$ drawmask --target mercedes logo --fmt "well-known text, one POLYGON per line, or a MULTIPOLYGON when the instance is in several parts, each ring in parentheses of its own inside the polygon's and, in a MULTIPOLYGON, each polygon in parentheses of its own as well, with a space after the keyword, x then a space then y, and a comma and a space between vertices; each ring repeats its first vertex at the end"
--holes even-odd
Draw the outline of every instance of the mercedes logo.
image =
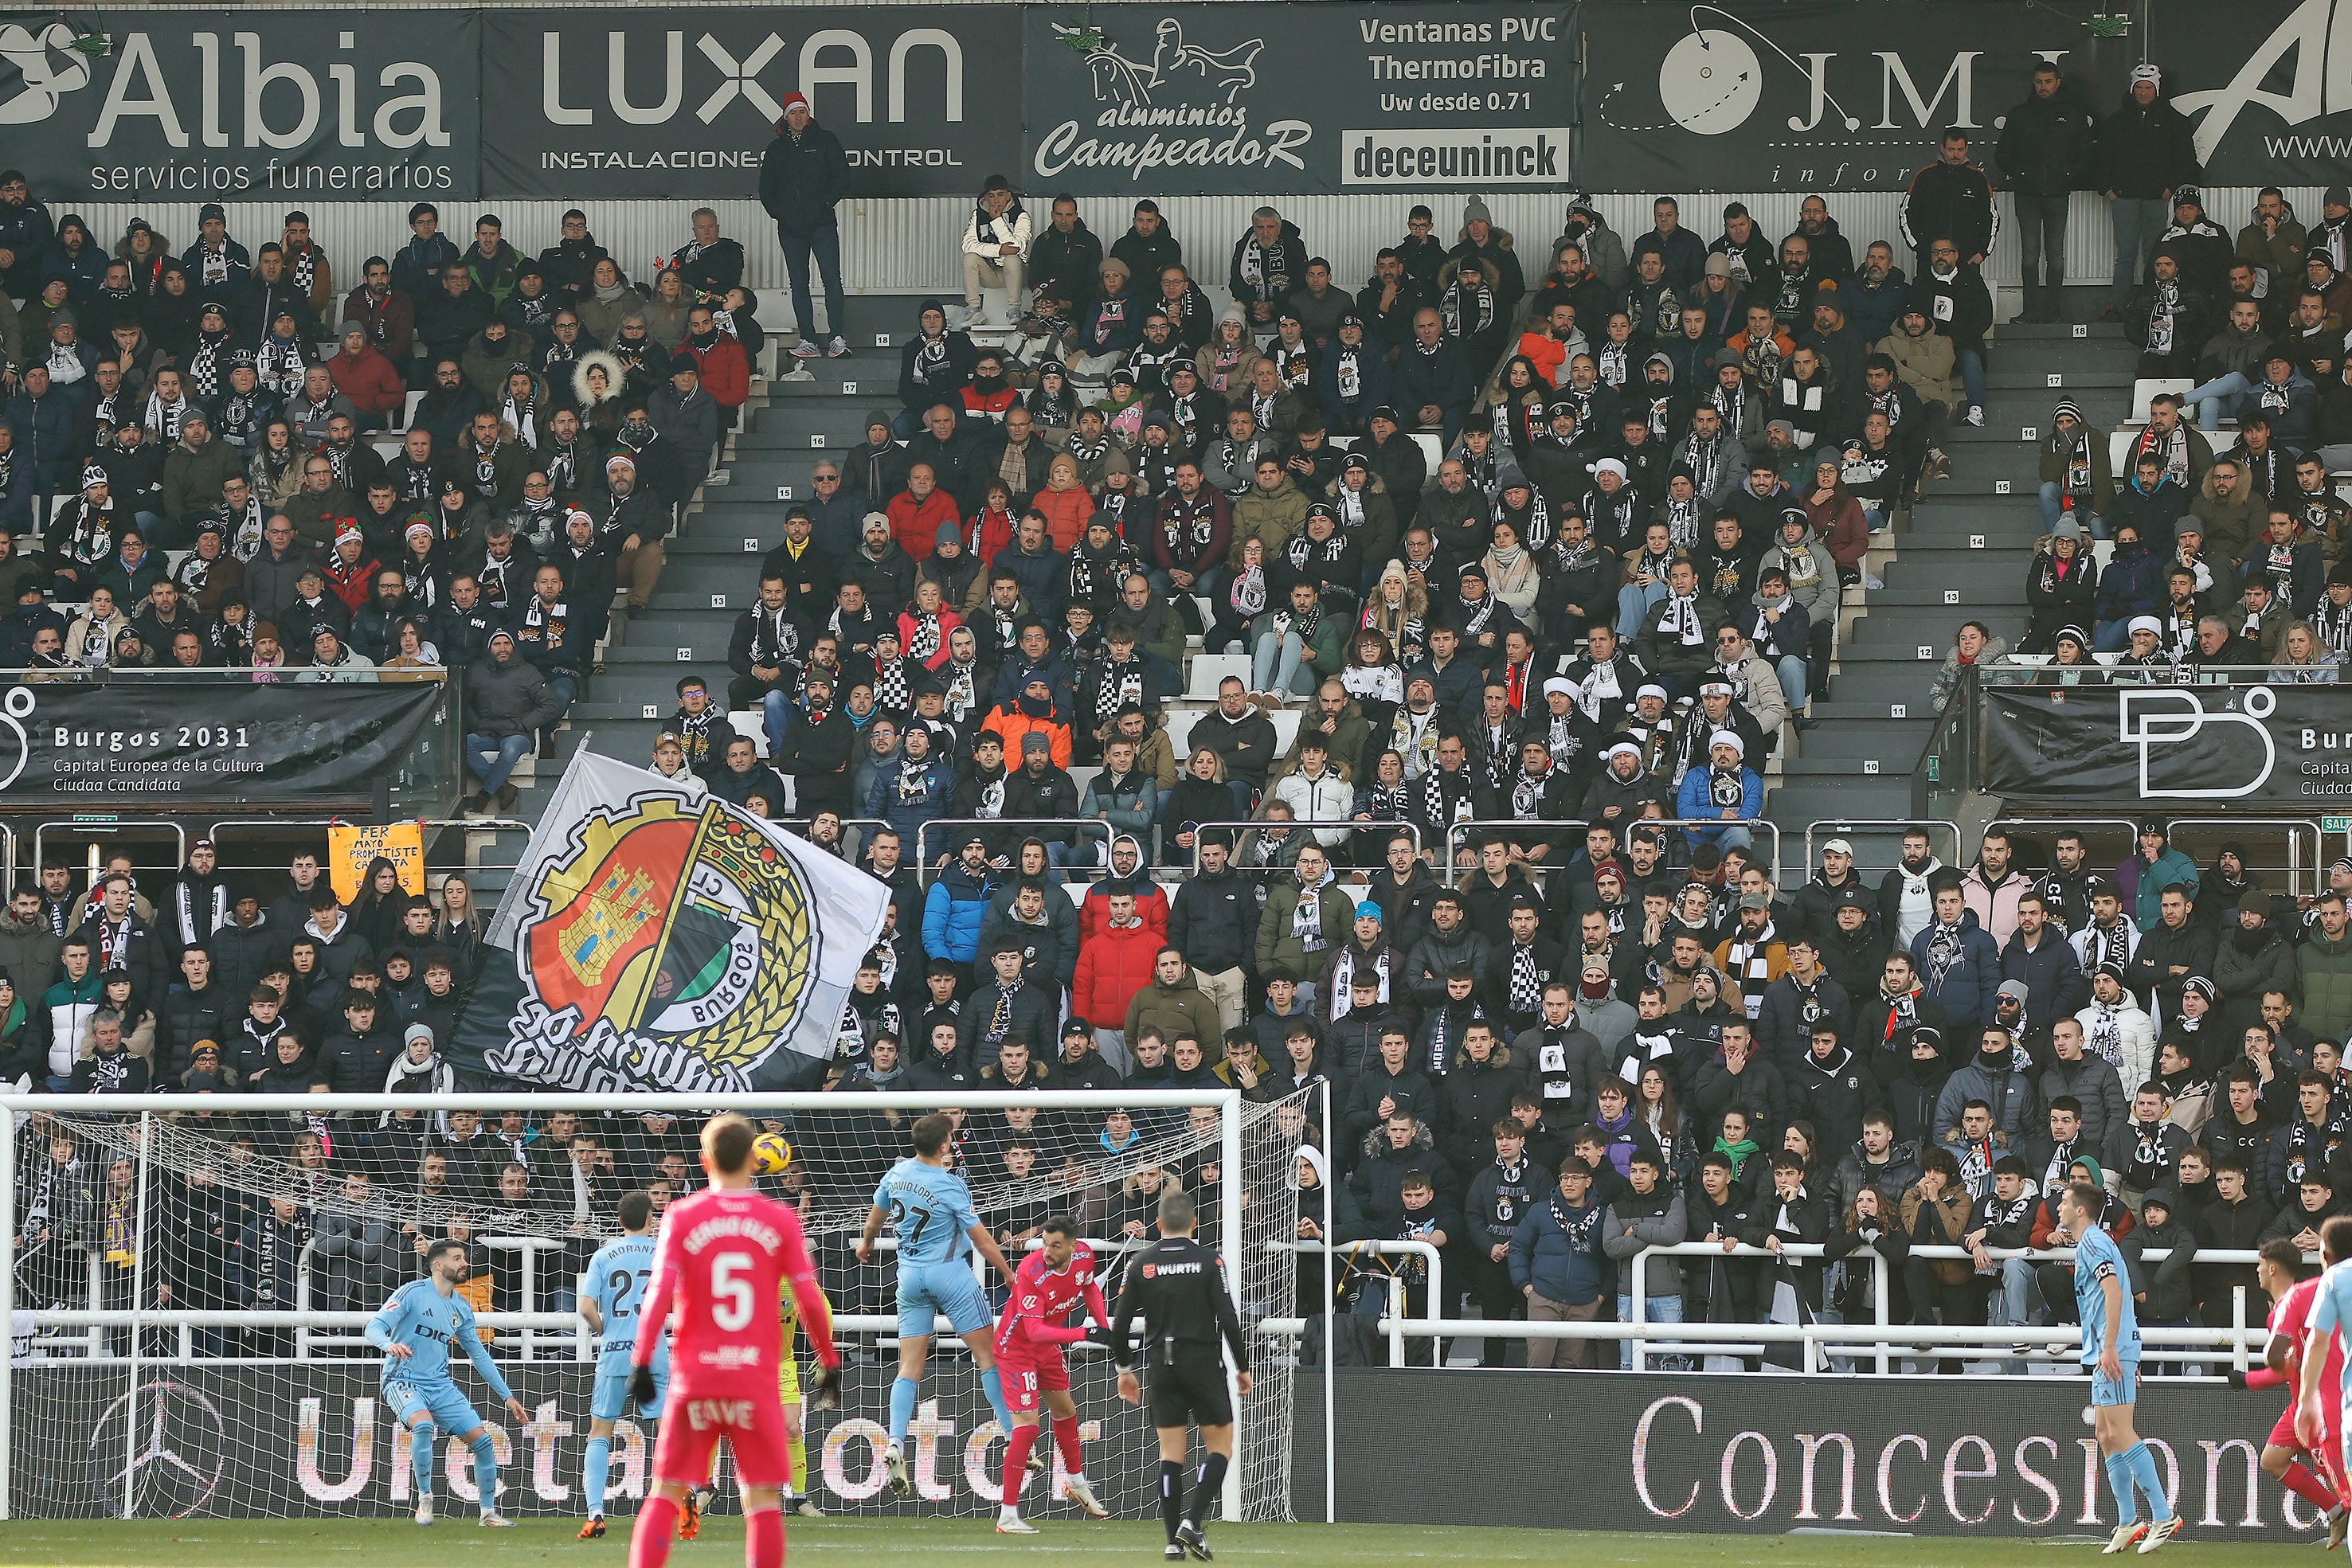
POLYGON ((98 1418, 89 1443, 93 1472, 102 1495, 113 1500, 129 1491, 136 1516, 184 1519, 204 1511, 216 1491, 224 1474, 226 1427, 215 1405, 204 1393, 178 1382, 157 1380, 137 1386, 115 1399, 98 1418))

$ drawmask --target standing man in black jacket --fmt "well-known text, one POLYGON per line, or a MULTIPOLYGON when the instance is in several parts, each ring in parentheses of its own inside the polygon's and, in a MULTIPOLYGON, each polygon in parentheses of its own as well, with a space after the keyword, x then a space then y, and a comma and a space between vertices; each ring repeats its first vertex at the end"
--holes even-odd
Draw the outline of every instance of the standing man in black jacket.
POLYGON ((1902 228, 1915 253, 1917 273, 1927 270, 1932 243, 1939 239, 1952 239, 1961 259, 1973 267, 1981 267, 1993 247, 1998 231, 1998 214, 1988 176, 1969 161, 1969 142, 1965 128, 1947 127, 1939 141, 1939 160, 1916 171, 1906 192, 1901 211, 1902 228))
POLYGON ((2095 127, 2086 103, 2063 82, 2056 62, 2042 59, 2032 71, 2030 97, 2009 111, 1995 152, 2013 197, 2019 233, 2021 274, 2024 294, 2022 321, 2056 323, 2061 320, 2068 209, 2071 192, 2089 167, 2095 144, 2095 127))
POLYGON ((796 91, 787 94, 776 137, 763 154, 759 188, 761 205, 775 221, 791 282, 799 340, 792 350, 796 357, 810 358, 818 354, 810 279, 810 261, 813 254, 824 287, 830 340, 824 351, 837 359, 851 352, 844 333, 847 310, 841 277, 840 242, 835 207, 849 193, 845 152, 837 136, 814 121, 806 95, 796 91))
POLYGON ((2116 239, 2112 297, 2106 318, 2114 319, 2139 282, 2143 255, 2149 257, 2170 218, 2174 189, 2200 180, 2191 123, 2162 94, 2162 77, 2158 67, 2144 63, 2131 70, 2126 101, 2097 125, 2095 188, 2105 192, 2116 239))

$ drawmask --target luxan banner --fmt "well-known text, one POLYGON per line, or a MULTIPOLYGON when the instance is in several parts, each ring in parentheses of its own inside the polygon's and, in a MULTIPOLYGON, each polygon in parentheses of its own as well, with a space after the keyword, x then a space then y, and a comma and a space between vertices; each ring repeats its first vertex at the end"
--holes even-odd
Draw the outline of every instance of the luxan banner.
MULTIPOLYGON (((1346 1443, 1338 1472, 1339 1518, 1347 1521, 1776 1536, 1801 1532, 2104 1539, 2116 1517, 2091 1430, 2083 1421, 2089 1384, 2074 1375, 1998 1381, 1897 1374, 1895 1378, 1580 1373, 1569 1401, 1549 1377, 1497 1378, 1471 1372, 1339 1368, 1335 1379, 1337 1429, 1344 1435, 1379 1429, 1402 1408, 1414 1411, 1413 1443, 1346 1443), (1517 1474, 1555 1478, 1554 1485, 1497 1485, 1491 1440, 1508 1431, 1517 1474)), ((2177 1509, 2200 1542, 2310 1541, 2322 1521, 2259 1473, 2259 1450, 2284 1396, 2232 1390, 2220 1381, 2142 1378, 2136 1418, 2177 1509)), ((1320 1400, 1300 1401, 1293 1473, 1321 1480, 1320 1400)), ((1916 1547, 1895 1558, 1923 1560, 1916 1547)))
POLYGON ((0 21, 0 127, 7 130, 5 159, 61 218, 76 197, 122 203, 284 200, 289 207, 325 201, 469 196, 478 188, 482 16, 473 10, 143 8, 88 16, 104 32, 105 53, 76 47, 83 31, 51 13, 19 13, 0 21))
MULTIPOLYGON (((386 1408, 372 1352, 369 1360, 143 1365, 134 1384, 121 1367, 19 1358, 14 1370, 9 1500, 13 1518, 118 1518, 127 1503, 136 1518, 404 1518, 415 1505, 408 1433, 386 1408)), ((881 1457, 892 1368, 848 1367, 841 1411, 809 1415, 809 1492, 828 1512, 878 1516, 993 1513, 1003 1444, 968 1363, 934 1368, 908 1441, 913 1498, 888 1493, 881 1457)), ((517 1427, 477 1379, 461 1370, 499 1456, 500 1511, 521 1516, 583 1516, 580 1489, 595 1363, 540 1362, 504 1368, 532 1418, 517 1427)), ((1118 1518, 1148 1518, 1157 1505, 1156 1470, 1133 1459, 1152 1443, 1146 1413, 1118 1400, 1107 1358, 1075 1360, 1071 1383, 1090 1458, 1102 1458, 1106 1443, 1130 1461, 1091 1468, 1097 1494, 1118 1518)), ((625 1522, 645 1493, 650 1436, 626 1418, 614 1427, 606 1506, 625 1522)), ((444 1430, 435 1492, 444 1513, 478 1502, 468 1449, 444 1430)), ((721 1512, 737 1505, 732 1486, 722 1488, 721 1512)), ((1055 1497, 1064 1476, 1056 1456, 1050 1481, 1055 1497)))
POLYGON ((810 1088, 832 1057, 856 970, 883 930, 887 888, 796 836, 711 796, 584 750, 575 754, 519 862, 486 936, 489 954, 449 1045, 459 1066, 526 1083, 595 1092, 639 1089, 745 1091, 810 1088))
POLYGON ((2152 801, 2163 802, 2228 801, 2299 807, 2352 800, 2352 692, 2334 685, 2212 685, 1991 687, 1979 688, 1979 788, 2011 802, 2152 801))
POLYGON ((612 13, 529 8, 487 12, 483 46, 502 87, 483 104, 483 190, 487 194, 577 200, 674 197, 709 199, 756 194, 760 164, 791 91, 807 94, 815 118, 843 141, 857 196, 976 195, 986 175, 1018 172, 1024 74, 1019 16, 1013 5, 950 6, 769 7, 612 13))
POLYGON ((1568 184, 1574 70, 1572 12, 1560 8, 1479 4, 1336 6, 1214 3, 1211 5, 1117 5, 1079 12, 1044 6, 1024 7, 1028 189, 1090 195, 1268 194, 1356 191, 1559 189, 1568 184))
POLYGON ((16 685, 0 700, 0 811, 80 810, 198 810, 226 805, 373 800, 381 776, 404 764, 426 726, 446 723, 448 692, 441 682, 254 684, 204 671, 200 680, 180 681, 169 671, 16 685))
POLYGON ((1595 190, 1899 190, 1935 155, 1939 131, 1952 125, 1972 131, 1972 158, 2003 183, 1994 152, 2006 112, 2027 96, 2032 63, 2052 58, 2101 116, 2122 102, 2127 71, 2147 54, 2164 72, 2164 91, 2192 122, 2205 182, 2221 186, 2339 183, 2352 152, 2352 76, 2330 63, 2352 31, 2352 0, 2239 0, 2221 28, 2199 7, 2150 11, 2154 30, 2109 39, 2092 36, 2073 15, 2022 0, 1948 0, 1937 5, 1892 7, 1868 0, 1796 0, 1793 4, 1664 6, 1629 0, 1589 0, 1577 10, 1587 68, 1582 86, 1578 180, 1595 190))

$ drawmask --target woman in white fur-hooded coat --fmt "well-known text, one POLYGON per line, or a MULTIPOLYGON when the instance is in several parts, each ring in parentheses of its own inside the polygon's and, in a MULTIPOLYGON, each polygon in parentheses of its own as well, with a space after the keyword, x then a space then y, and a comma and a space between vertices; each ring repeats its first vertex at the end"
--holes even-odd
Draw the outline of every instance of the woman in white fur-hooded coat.
POLYGON ((619 426, 627 378, 625 367, 617 357, 600 349, 583 355, 573 367, 572 379, 573 398, 583 426, 608 436, 619 426))

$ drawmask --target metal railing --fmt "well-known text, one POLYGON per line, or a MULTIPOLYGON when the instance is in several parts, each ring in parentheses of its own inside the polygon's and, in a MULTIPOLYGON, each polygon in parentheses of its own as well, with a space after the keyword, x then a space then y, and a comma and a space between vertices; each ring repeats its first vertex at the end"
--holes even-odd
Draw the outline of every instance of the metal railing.
MULTIPOLYGON (((1402 818, 1349 819, 1340 821, 1255 819, 1204 821, 1194 824, 1195 841, 1192 850, 1192 869, 1196 874, 1200 871, 1199 835, 1203 832, 1225 831, 1234 839, 1234 852, 1229 863, 1239 866, 1241 844, 1244 838, 1255 835, 1262 839, 1269 829, 1286 829, 1289 831, 1312 835, 1321 831, 1343 831, 1346 835, 1363 831, 1410 832, 1419 853, 1423 838, 1418 822, 1402 818)), ((1335 853, 1342 845, 1325 845, 1318 836, 1312 841, 1338 864, 1335 853)), ((1347 870, 1369 869, 1347 862, 1347 870)))
MULTIPOLYGON (((2016 1360, 2011 1348, 2021 1344, 2072 1349, 2082 1343, 2079 1324, 1903 1324, 1890 1322, 1888 1263, 1866 1249, 1830 1260, 1822 1243, 1786 1244, 1779 1254, 1741 1242, 1727 1251, 1719 1243, 1699 1240, 1650 1248, 1616 1263, 1620 1281, 1631 1281, 1629 1316, 1623 1320, 1570 1323, 1442 1316, 1436 1308, 1447 1300, 1433 1269, 1428 1309, 1415 1316, 1405 1312, 1403 1291, 1392 1287, 1379 1329, 1391 1344, 1391 1364, 1404 1365, 1403 1340, 1422 1336, 1434 1341, 1433 1359, 1442 1366, 1445 1339, 1580 1340, 1627 1344, 1633 1371, 1652 1372, 1651 1358, 1682 1354, 1760 1355, 1770 1344, 1797 1344, 1808 1367, 1832 1354, 1851 1362, 1870 1361, 1883 1376, 1906 1359, 1950 1359, 1974 1352, 1979 1359, 2016 1360), (1864 1265, 1873 1270, 1873 1319, 1847 1323, 1821 1318, 1801 1324, 1763 1322, 1657 1322, 1649 1318, 1648 1260, 1656 1258, 1726 1260, 1757 1265, 1786 1259, 1808 1263, 1864 1265)), ((2229 1325, 2141 1328, 2149 1360, 2177 1363, 2224 1361, 2241 1372, 2260 1361, 2269 1331, 2250 1317, 2246 1287, 2235 1285, 2229 1325)), ((1993 1262, 2021 1260, 2036 1264, 2070 1261, 2072 1248, 1987 1249, 1993 1262)), ((2260 1255, 2249 1250, 2199 1250, 2197 1265, 2252 1266, 2260 1255)), ((1974 1254, 1955 1245, 1908 1248, 1906 1257, 1973 1262, 1974 1254)), ((1268 1316, 1258 1324, 1262 1335, 1294 1338, 1306 1331, 1304 1319, 1268 1316)), ((1333 1253, 1411 1249, 1426 1243, 1342 1243, 1333 1253)), ((2169 1257, 2168 1248, 2143 1253, 2149 1264, 2169 1257)), ((1324 1251, 1319 1243, 1300 1242, 1300 1252, 1324 1251)))
MULTIPOLYGON (((934 877, 935 863, 925 849, 935 831, 974 830, 992 837, 1002 834, 1016 839, 1032 835, 1039 830, 1074 829, 1083 833, 1103 835, 1106 866, 1109 844, 1121 833, 1110 824, 1096 819, 1016 819, 940 818, 919 824, 916 836, 914 866, 919 882, 927 885, 934 877)), ((950 853, 940 856, 941 862, 954 858, 950 853)))
MULTIPOLYGON (((1817 831, 1832 838, 1857 834, 1874 829, 1894 829, 1900 834, 1916 829, 1929 831, 1931 853, 1935 850, 1934 834, 1937 830, 1949 835, 1952 855, 1944 863, 1956 866, 1964 861, 1962 831, 1955 821, 1931 818, 1833 818, 1812 820, 1804 830, 1802 874, 1808 878, 1817 873, 1819 863, 1814 849, 1817 831)), ((1854 875, 1865 873, 1857 855, 1854 875)), ((1893 864, 1866 868, 1872 871, 1893 870, 1893 864)))
MULTIPOLYGON (((1781 886, 1781 831, 1778 823, 1761 816, 1730 821, 1718 818, 1694 819, 1638 817, 1610 824, 1617 834, 1622 847, 1627 834, 1643 828, 1670 829, 1739 827, 1748 830, 1752 839, 1767 839, 1768 876, 1776 887, 1781 886)), ((1593 824, 1580 817, 1546 822, 1539 828, 1516 819, 1465 819, 1447 826, 1446 859, 1449 886, 1457 883, 1456 870, 1475 870, 1453 866, 1462 836, 1474 831, 1507 831, 1560 835, 1577 835, 1593 824)))

